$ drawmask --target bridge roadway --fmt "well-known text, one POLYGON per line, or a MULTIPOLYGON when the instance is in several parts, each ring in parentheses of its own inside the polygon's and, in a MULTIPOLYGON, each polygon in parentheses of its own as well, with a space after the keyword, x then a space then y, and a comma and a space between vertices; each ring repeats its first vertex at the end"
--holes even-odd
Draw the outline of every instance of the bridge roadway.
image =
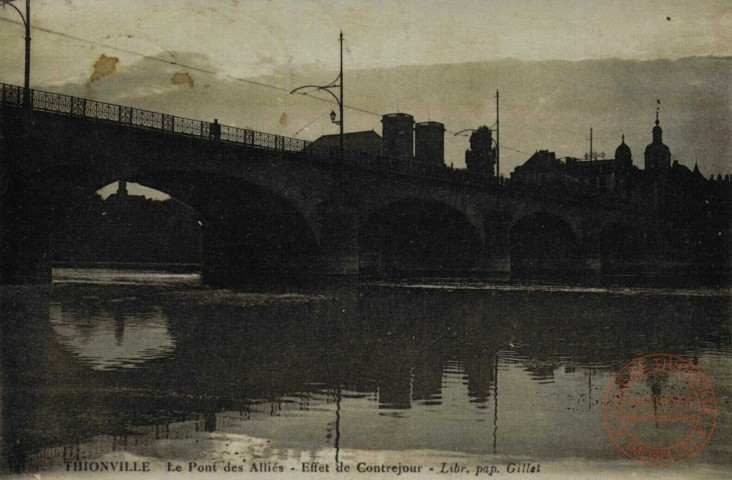
POLYGON ((76 205, 90 200, 95 191, 119 179, 134 182, 162 191, 197 210, 203 219, 202 271, 205 281, 214 284, 237 282, 272 274, 380 274, 394 272, 445 275, 530 269, 592 270, 652 261, 635 255, 640 240, 657 236, 647 208, 609 196, 589 196, 565 192, 533 192, 506 185, 498 186, 488 178, 445 167, 434 167, 350 151, 340 163, 336 152, 314 151, 309 142, 222 125, 221 138, 210 138, 210 123, 45 92, 31 91, 30 104, 20 87, 2 85, 2 105, 0 109, 0 233, 2 240, 0 279, 2 283, 49 282, 51 274, 50 247, 56 226, 64 217, 73 218, 76 205))

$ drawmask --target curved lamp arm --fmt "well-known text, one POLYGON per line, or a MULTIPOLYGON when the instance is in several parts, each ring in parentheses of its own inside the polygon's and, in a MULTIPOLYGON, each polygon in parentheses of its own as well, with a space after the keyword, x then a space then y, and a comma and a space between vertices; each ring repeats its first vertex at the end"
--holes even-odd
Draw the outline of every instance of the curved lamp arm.
MULTIPOLYGON (((330 89, 331 88, 338 87, 338 85, 319 86, 315 85, 305 85, 307 86, 302 86, 295 89, 290 92, 290 94, 294 94, 299 91, 305 89, 314 89, 317 91, 323 91, 329 93, 334 99, 339 106, 341 105, 340 100, 330 89)), ((303 92, 302 95, 307 95, 307 92, 303 92)))
POLYGON ((473 132, 476 130, 472 128, 468 128, 455 133, 454 136, 458 136, 466 132, 473 132))
MULTIPOLYGON (((478 129, 468 128, 455 133, 454 136, 459 136, 464 133, 469 132, 474 132, 478 129)), ((497 146, 498 146, 498 143, 496 139, 492 137, 491 139, 493 144, 497 146)))
POLYGON ((2 1, 0 4, 1 7, 9 6, 13 8, 20 16, 22 20, 25 27, 28 27, 28 25, 25 17, 19 8, 13 4, 10 0, 5 0, 7 1, 2 1))

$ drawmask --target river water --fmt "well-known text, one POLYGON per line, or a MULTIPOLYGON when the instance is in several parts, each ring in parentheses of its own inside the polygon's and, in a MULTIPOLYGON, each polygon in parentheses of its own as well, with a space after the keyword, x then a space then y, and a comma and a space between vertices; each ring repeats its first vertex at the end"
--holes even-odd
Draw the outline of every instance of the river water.
MULTIPOLYGON (((2 287, 2 300, 1 467, 5 475, 43 474, 43 478, 63 477, 74 462, 147 462, 157 478, 177 478, 170 467, 214 469, 213 479, 228 465, 258 478, 319 478, 320 474, 304 473, 302 463, 345 464, 354 469, 384 464, 422 465, 422 474, 402 474, 411 478, 435 475, 454 464, 465 465, 472 476, 480 465, 497 465, 502 474, 509 463, 540 465, 542 478, 610 478, 614 476, 724 478, 732 463, 732 376, 731 295, 729 287, 641 285, 625 282, 596 281, 578 285, 559 281, 388 282, 251 291, 213 289, 201 286, 197 275, 105 270, 57 269, 52 287, 2 287), (603 420, 603 398, 617 371, 634 358, 651 353, 668 353, 686 358, 702 369, 715 389, 718 408, 716 427, 706 447, 686 464, 662 469, 645 466, 626 458, 611 442, 603 420)), ((361 474, 362 478, 390 478, 396 474, 361 474)))

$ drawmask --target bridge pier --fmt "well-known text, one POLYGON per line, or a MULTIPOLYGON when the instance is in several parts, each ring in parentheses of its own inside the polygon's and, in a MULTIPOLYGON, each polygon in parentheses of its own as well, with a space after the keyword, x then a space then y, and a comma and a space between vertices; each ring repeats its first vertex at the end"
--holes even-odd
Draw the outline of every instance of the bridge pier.
POLYGON ((35 199, 26 197, 22 199, 23 193, 9 190, 2 195, 0 202, 0 284, 39 284, 51 282, 50 224, 48 218, 48 209, 35 199))
POLYGON ((360 258, 358 249, 343 249, 335 252, 324 252, 317 255, 314 259, 310 273, 317 275, 359 275, 359 264, 360 258))
POLYGON ((203 282, 214 286, 258 284, 277 283, 292 281, 297 282, 308 276, 355 275, 359 274, 359 251, 355 238, 338 236, 326 238, 325 244, 317 245, 314 240, 304 235, 298 238, 280 237, 258 230, 238 229, 236 225, 226 224, 204 224, 201 261, 203 282))
POLYGON ((8 116, 5 108, 0 108, 0 284, 28 284, 51 283, 50 225, 48 205, 31 185, 31 180, 21 173, 25 167, 31 163, 32 157, 26 148, 20 151, 9 148, 10 139, 24 146, 34 145, 28 136, 29 124, 34 119, 26 115, 8 116))
POLYGON ((341 189, 336 196, 336 200, 331 200, 323 206, 322 215, 320 246, 311 266, 312 272, 319 275, 359 275, 360 265, 359 227, 357 201, 353 198, 352 194, 341 189), (347 200, 339 202, 338 197, 347 200))
POLYGON ((583 249, 581 249, 583 264, 583 269, 592 273, 601 273, 604 268, 604 262, 601 242, 599 233, 594 232, 584 236, 581 240, 583 249))
POLYGON ((20 139, 20 143, 28 146, 32 145, 27 136, 29 118, 25 116, 8 118, 5 109, 0 108, 0 194, 0 285, 51 283, 51 257, 49 208, 40 195, 33 189, 29 179, 21 173, 23 167, 29 164, 32 158, 26 149, 18 152, 8 148, 9 137, 20 139))
POLYGON ((485 239, 484 258, 482 270, 487 273, 510 273, 511 269, 510 240, 510 235, 511 215, 504 212, 495 212, 497 213, 487 215, 484 220, 485 239))

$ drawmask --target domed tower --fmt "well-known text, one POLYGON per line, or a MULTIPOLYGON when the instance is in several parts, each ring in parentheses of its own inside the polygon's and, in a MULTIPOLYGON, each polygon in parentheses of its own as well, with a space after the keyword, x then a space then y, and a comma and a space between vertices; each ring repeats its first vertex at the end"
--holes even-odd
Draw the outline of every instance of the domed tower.
POLYGON ((617 148, 615 152, 615 192, 620 194, 623 199, 630 199, 632 188, 632 153, 630 148, 625 142, 625 137, 623 133, 621 143, 617 148))
POLYGON ((647 146, 645 150, 645 170, 650 173, 655 174, 665 175, 671 167, 671 154, 669 149, 662 141, 662 130, 660 126, 657 108, 655 126, 653 129, 653 142, 647 146))
POLYGON ((621 144, 617 148, 615 152, 615 160, 616 164, 620 167, 626 168, 632 166, 632 154, 631 150, 624 140, 624 135, 623 133, 621 144))

